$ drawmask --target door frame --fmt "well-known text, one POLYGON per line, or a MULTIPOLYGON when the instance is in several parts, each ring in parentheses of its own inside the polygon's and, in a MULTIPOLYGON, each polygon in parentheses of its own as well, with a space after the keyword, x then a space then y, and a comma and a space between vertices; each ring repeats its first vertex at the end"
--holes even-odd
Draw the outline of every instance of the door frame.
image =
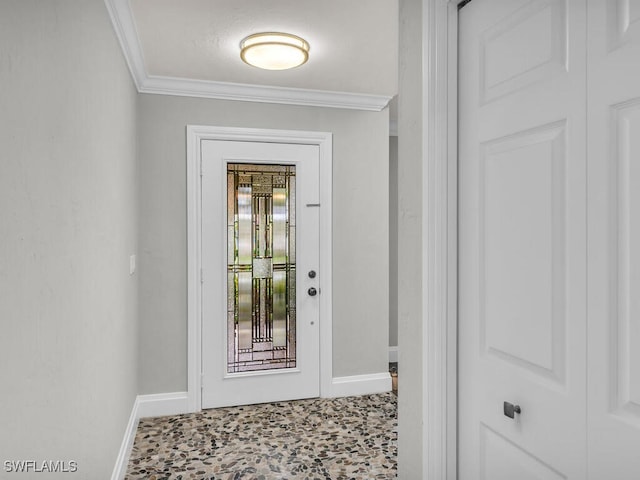
MULTIPOLYGON (((422 413, 422 478, 428 480, 455 480, 457 476, 457 339, 458 335, 457 300, 457 167, 457 66, 458 4, 464 4, 466 0, 422 0, 421 38, 411 39, 422 46, 422 75, 421 118, 423 127, 421 132, 422 156, 422 309, 420 318, 422 329, 422 354, 421 371, 423 408, 422 413)), ((401 130, 403 121, 401 111, 399 121, 401 130)))
POLYGON ((201 237, 202 230, 201 219, 202 208, 201 201, 201 141, 209 140, 279 143, 316 145, 319 147, 320 183, 320 254, 319 270, 323 273, 320 277, 319 295, 320 335, 320 396, 326 396, 330 391, 332 383, 332 133, 320 132, 208 126, 204 125, 186 125, 187 151, 187 294, 188 350, 187 369, 188 373, 187 398, 189 412, 201 411, 202 367, 202 294, 201 271, 202 252, 201 237))

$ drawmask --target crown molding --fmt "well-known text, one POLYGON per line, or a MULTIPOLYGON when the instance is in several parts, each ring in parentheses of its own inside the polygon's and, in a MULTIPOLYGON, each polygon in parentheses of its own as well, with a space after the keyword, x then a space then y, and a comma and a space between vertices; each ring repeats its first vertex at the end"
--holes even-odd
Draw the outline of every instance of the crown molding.
POLYGON ((372 111, 380 111, 386 107, 392 96, 317 90, 211 81, 148 75, 145 68, 144 56, 140 44, 138 34, 131 11, 129 0, 104 0, 115 31, 138 92, 145 93, 240 101, 349 109, 372 111))
POLYGON ((296 105, 376 111, 380 111, 387 106, 392 97, 388 96, 373 95, 305 89, 209 81, 169 77, 151 76, 146 76, 138 89, 142 93, 173 95, 215 99, 296 105))
POLYGON ((105 0, 105 4, 107 9, 117 37, 134 82, 139 92, 144 79, 147 75, 145 70, 143 53, 140 47, 139 39, 137 31, 130 7, 129 0, 105 0))

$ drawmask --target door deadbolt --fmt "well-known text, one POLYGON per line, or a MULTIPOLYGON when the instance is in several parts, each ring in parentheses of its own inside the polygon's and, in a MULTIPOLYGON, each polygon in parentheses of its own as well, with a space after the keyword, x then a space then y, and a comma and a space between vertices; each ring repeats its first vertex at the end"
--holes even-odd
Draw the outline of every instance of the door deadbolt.
POLYGON ((316 277, 316 272, 314 270, 310 270, 308 273, 309 278, 313 278, 312 279, 316 277))

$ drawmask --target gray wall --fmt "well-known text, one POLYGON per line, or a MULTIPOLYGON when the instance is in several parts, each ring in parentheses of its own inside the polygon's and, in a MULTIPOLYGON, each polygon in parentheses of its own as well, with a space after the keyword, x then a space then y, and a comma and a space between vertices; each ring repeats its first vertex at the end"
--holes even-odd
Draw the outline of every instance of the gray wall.
POLYGON ((398 346, 398 136, 391 136, 389 139, 389 233, 390 231, 389 241, 389 346, 398 346))
POLYGON ((398 479, 422 479, 422 407, 423 403, 422 376, 422 261, 422 131, 422 83, 424 79, 422 69, 422 0, 400 0, 400 24, 398 134, 398 184, 402 186, 398 195, 399 218, 398 231, 398 306, 399 362, 400 366, 398 416, 398 479))
POLYGON ((102 0, 1 0, 0 5, 0 460, 0 472, 4 472, 4 460, 77 460, 79 479, 109 479, 137 392, 136 359, 137 339, 137 279, 128 272, 129 255, 136 250, 137 233, 136 194, 136 93, 102 0))
POLYGON ((190 124, 321 131, 333 132, 333 255, 333 377, 382 372, 387 370, 388 347, 389 223, 388 112, 369 112, 201 99, 154 95, 140 95, 139 126, 140 156, 140 336, 139 373, 141 394, 184 391, 187 387, 186 212, 186 154, 185 125, 190 124))

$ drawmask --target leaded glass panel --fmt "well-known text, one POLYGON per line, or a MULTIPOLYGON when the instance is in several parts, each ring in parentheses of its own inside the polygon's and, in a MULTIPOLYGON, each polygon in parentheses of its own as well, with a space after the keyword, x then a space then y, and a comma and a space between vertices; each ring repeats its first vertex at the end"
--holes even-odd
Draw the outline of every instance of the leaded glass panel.
POLYGON ((263 165, 234 163, 227 166, 227 221, 228 321, 227 372, 237 372, 272 369, 291 368, 296 367, 295 250, 295 165, 263 165))

